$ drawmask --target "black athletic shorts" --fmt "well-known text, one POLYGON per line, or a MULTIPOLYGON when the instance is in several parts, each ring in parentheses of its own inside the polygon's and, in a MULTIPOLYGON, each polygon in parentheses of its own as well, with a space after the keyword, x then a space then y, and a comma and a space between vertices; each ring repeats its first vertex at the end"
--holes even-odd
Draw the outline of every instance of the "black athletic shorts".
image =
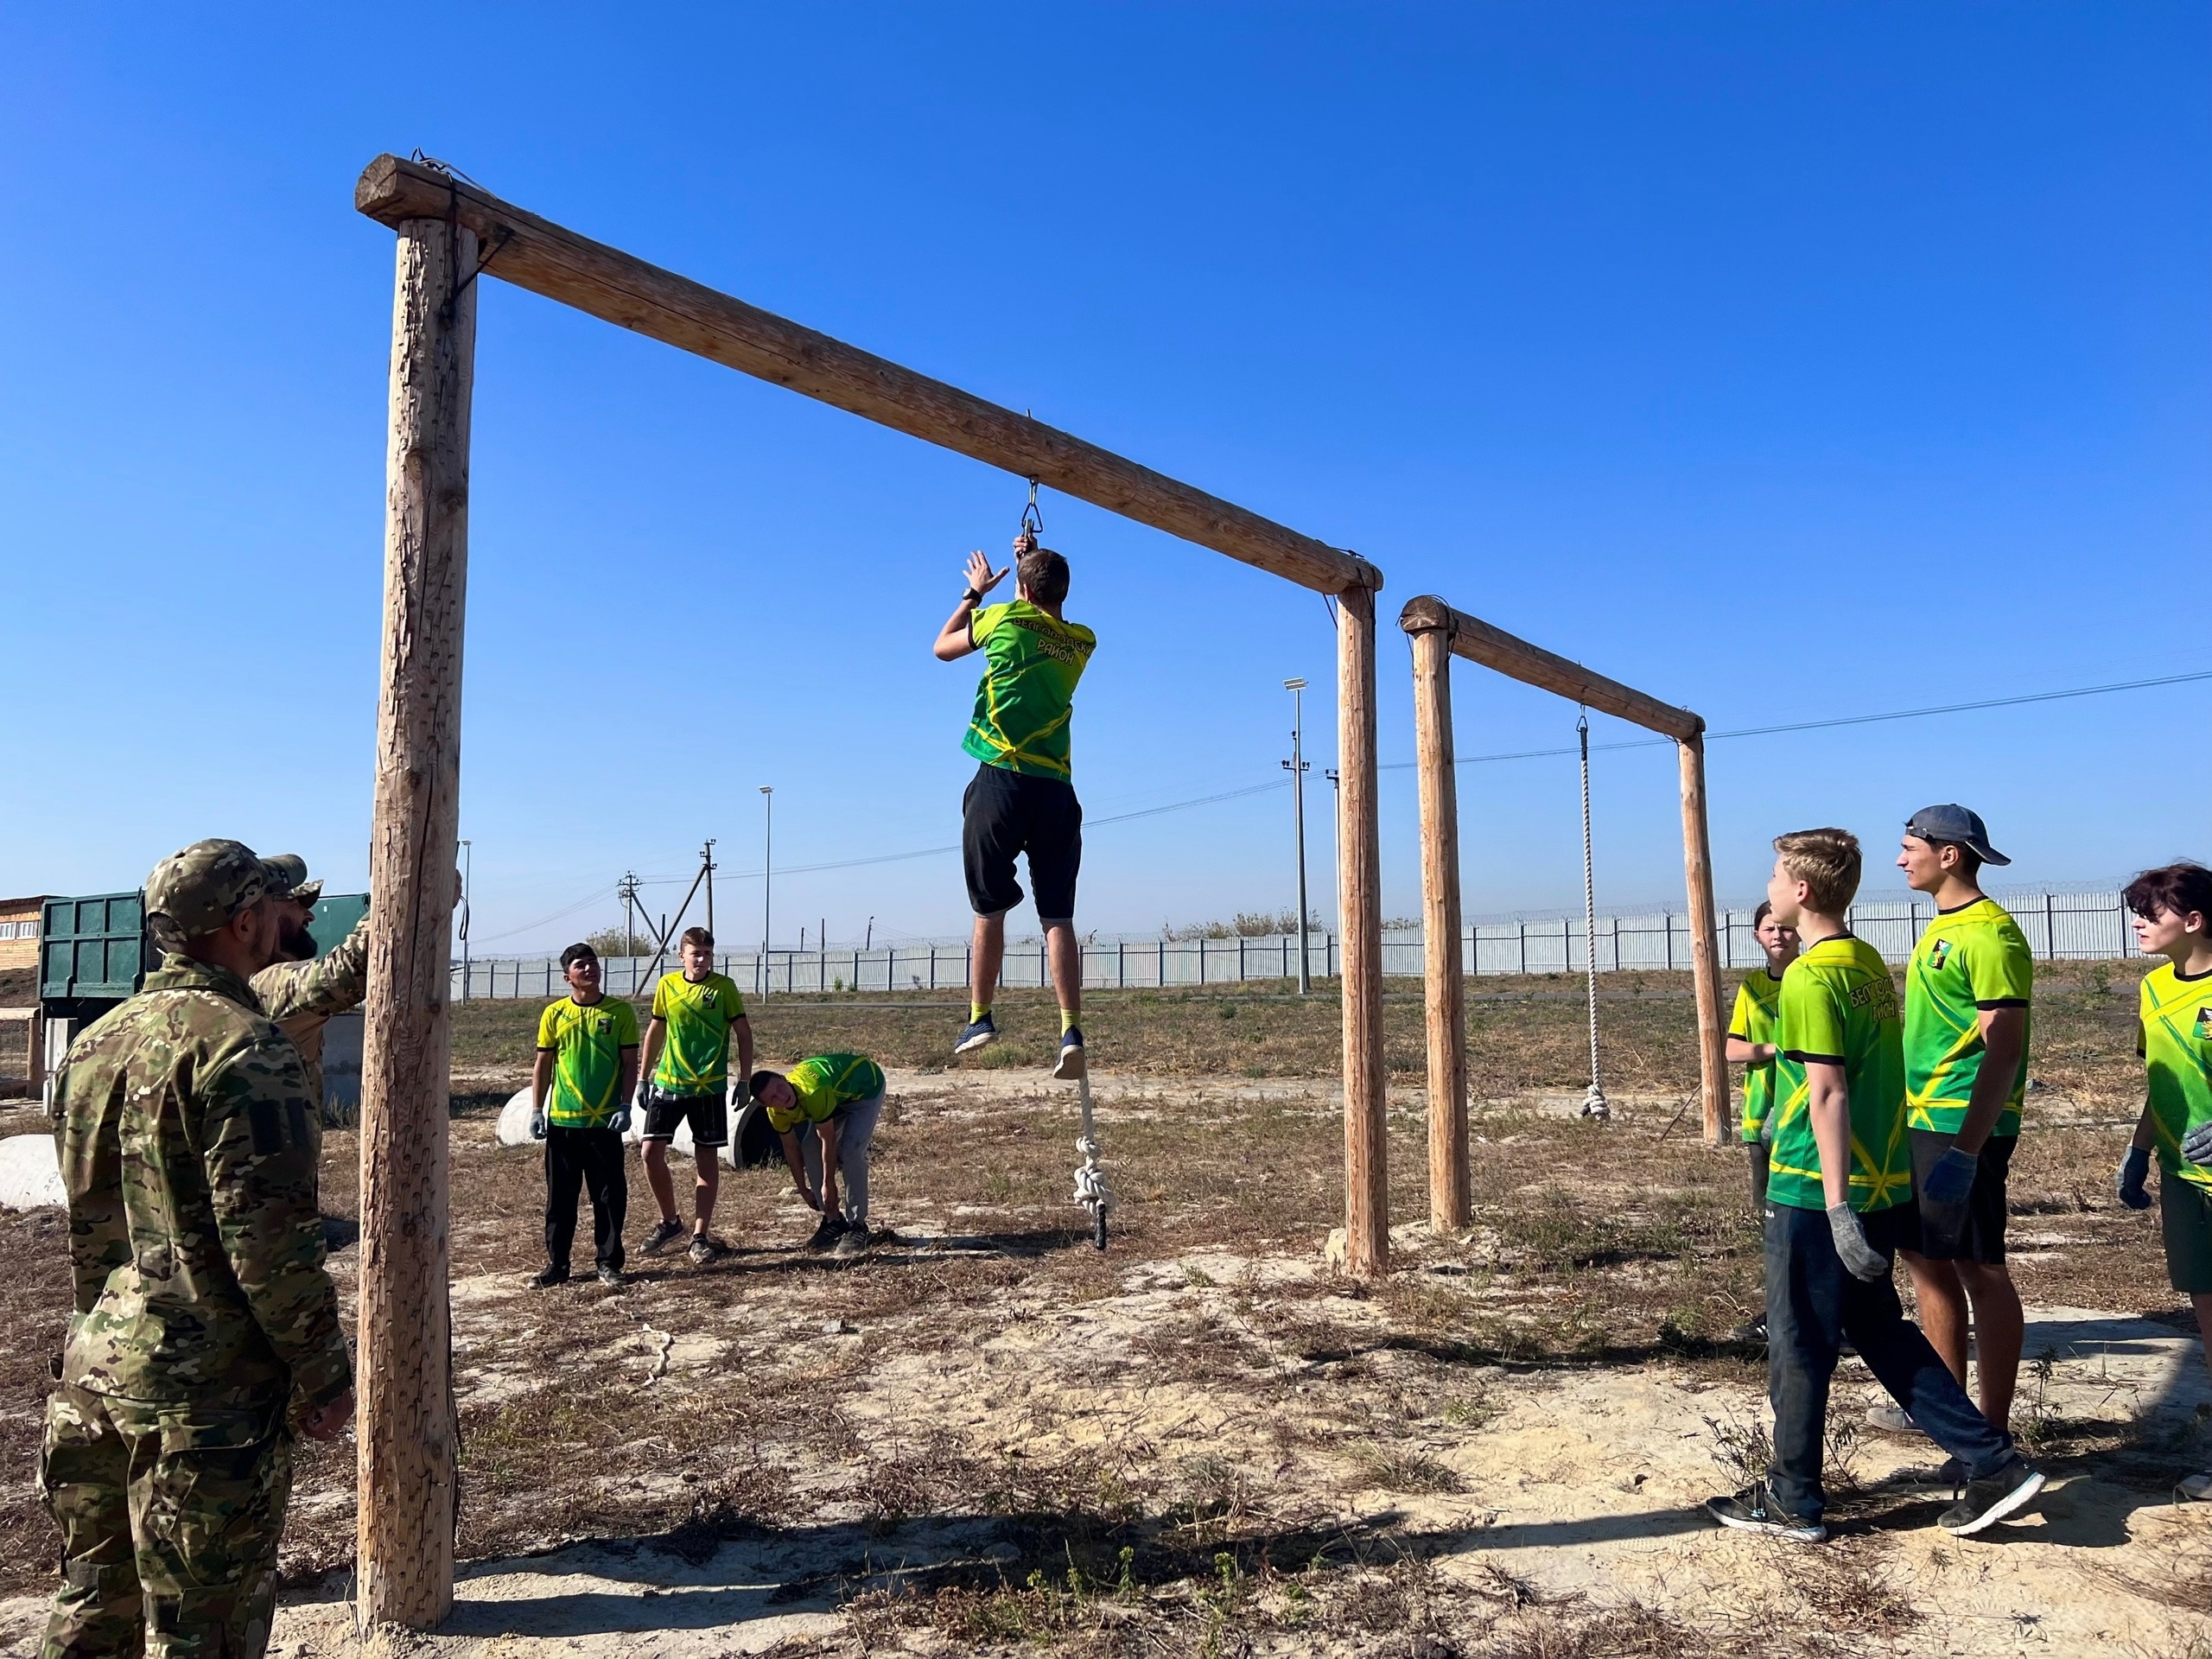
POLYGON ((1003 914, 1020 904, 1025 894, 1014 874, 1016 856, 1026 853, 1039 920, 1046 924, 1072 921, 1081 854, 1082 810, 1071 782, 1032 776, 986 764, 980 766, 963 796, 963 864, 971 906, 976 914, 988 917, 1003 914))
POLYGON ((1980 1151, 1974 1181, 1963 1205, 1937 1207, 1919 1196, 1930 1173, 1955 1141, 1955 1134, 1912 1128, 1910 1136, 1921 1242, 1916 1248, 1920 1255, 1932 1260, 1959 1260, 1999 1266, 2004 1262, 2009 1162, 2018 1137, 1991 1135, 1980 1151))
POLYGON ((680 1123, 689 1119, 696 1147, 719 1147, 728 1143, 726 1090, 696 1096, 679 1096, 665 1093, 657 1088, 648 1088, 643 1137, 647 1140, 672 1140, 680 1123))

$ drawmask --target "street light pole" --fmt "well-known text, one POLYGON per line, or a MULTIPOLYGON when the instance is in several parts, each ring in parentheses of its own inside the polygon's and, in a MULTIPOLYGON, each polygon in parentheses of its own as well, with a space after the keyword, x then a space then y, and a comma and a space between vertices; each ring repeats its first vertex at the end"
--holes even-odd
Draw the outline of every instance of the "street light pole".
POLYGON ((772 785, 761 785, 759 791, 764 797, 764 866, 763 936, 759 961, 758 996, 764 1001, 767 994, 769 941, 772 934, 772 785))
POLYGON ((1310 766, 1302 759, 1302 692, 1308 683, 1302 677, 1292 677, 1282 683, 1294 696, 1294 746, 1292 760, 1282 763, 1293 778, 1297 873, 1296 883, 1300 950, 1297 975, 1298 995, 1307 996, 1311 990, 1308 951, 1308 897, 1302 785, 1304 773, 1310 766))
POLYGON ((461 838, 459 842, 464 856, 461 912, 459 930, 463 957, 463 975, 461 1000, 467 1002, 470 995, 470 950, 469 947, 470 918, 469 897, 473 867, 473 847, 470 839, 461 838))
POLYGON ((710 837, 705 842, 702 852, 704 875, 707 931, 711 937, 715 929, 714 872, 716 867, 711 853, 715 841, 710 837))

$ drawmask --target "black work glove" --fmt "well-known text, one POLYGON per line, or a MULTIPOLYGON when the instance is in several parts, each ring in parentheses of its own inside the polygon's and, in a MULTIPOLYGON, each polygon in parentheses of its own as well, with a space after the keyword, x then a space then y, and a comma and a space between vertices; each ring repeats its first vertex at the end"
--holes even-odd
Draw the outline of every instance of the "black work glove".
POLYGON ((2131 1146, 2118 1172, 2115 1184, 2118 1197, 2123 1205, 2133 1211, 2151 1208, 2153 1201, 2144 1187, 2150 1167, 2151 1153, 2148 1148, 2131 1146))

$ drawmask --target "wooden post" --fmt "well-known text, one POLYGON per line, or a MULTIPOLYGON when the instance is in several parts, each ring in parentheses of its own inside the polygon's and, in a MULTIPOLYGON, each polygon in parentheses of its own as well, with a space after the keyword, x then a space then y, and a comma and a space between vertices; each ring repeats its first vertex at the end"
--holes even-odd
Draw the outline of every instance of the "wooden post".
POLYGON ((1346 1271, 1369 1278, 1387 1273, 1389 1263, 1387 1137, 1381 992, 1381 914, 1376 708, 1375 593, 1357 587, 1338 594, 1338 882, 1344 936, 1342 986, 1346 1164, 1346 1271))
POLYGON ((1716 1145, 1724 1139, 1730 1095, 1725 1048, 1702 734, 1701 731, 1681 740, 1679 743, 1683 836, 1700 1051, 1704 1135, 1716 1145))
POLYGON ((371 909, 360 1122, 358 1480, 358 1602, 363 1627, 392 1624, 426 1630, 442 1621, 452 1606, 458 1435, 451 1390, 448 1284, 448 957, 454 881, 475 290, 476 237, 438 218, 399 224, 391 381, 385 612, 370 878, 371 909))
POLYGON ((1424 925, 1430 1211, 1432 1230, 1440 1233, 1464 1230, 1471 1222, 1471 1187, 1468 1155, 1464 970, 1460 950, 1461 916, 1458 814, 1450 676, 1450 635, 1445 628, 1423 628, 1412 632, 1424 925))

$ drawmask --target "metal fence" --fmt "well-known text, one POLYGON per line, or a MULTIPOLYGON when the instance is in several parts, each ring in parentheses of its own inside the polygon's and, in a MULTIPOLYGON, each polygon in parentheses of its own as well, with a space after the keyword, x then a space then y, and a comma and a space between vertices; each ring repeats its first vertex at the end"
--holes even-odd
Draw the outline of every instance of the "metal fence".
MULTIPOLYGON (((758 994, 958 990, 969 985, 969 945, 941 940, 883 946, 768 950, 720 954, 716 966, 743 989, 758 994)), ((1154 988, 1294 980, 1300 943, 1293 935, 1179 940, 1148 938, 1091 938, 1083 945, 1083 973, 1086 988, 1154 988)), ((2139 954, 2119 893, 2038 891, 1999 893, 2039 960, 2118 958, 2139 954)), ((1471 975, 1581 973, 1587 956, 1583 918, 1554 914, 1473 923, 1462 934, 1462 964, 1471 975)), ((1655 911, 1600 916, 1596 929, 1599 971, 1686 969, 1691 965, 1692 931, 1686 913, 1655 911)), ((563 992, 561 970, 552 957, 476 960, 463 980, 461 963, 453 964, 452 994, 456 999, 550 998, 563 992)), ((1929 899, 1904 895, 1863 900, 1850 911, 1851 927, 1893 963, 1902 963, 1935 912, 1929 899)), ((1745 969, 1763 963, 1749 908, 1726 910, 1717 919, 1724 968, 1745 969)), ((1009 940, 1000 982, 1014 988, 1050 984, 1044 941, 1009 940)), ((605 988, 616 995, 642 995, 673 962, 641 957, 604 959, 605 988)), ((1423 972, 1423 942, 1418 931, 1386 933, 1382 953, 1384 976, 1418 979, 1423 972)), ((1317 931, 1307 937, 1308 972, 1316 978, 1333 977, 1342 966, 1338 936, 1317 931)))

